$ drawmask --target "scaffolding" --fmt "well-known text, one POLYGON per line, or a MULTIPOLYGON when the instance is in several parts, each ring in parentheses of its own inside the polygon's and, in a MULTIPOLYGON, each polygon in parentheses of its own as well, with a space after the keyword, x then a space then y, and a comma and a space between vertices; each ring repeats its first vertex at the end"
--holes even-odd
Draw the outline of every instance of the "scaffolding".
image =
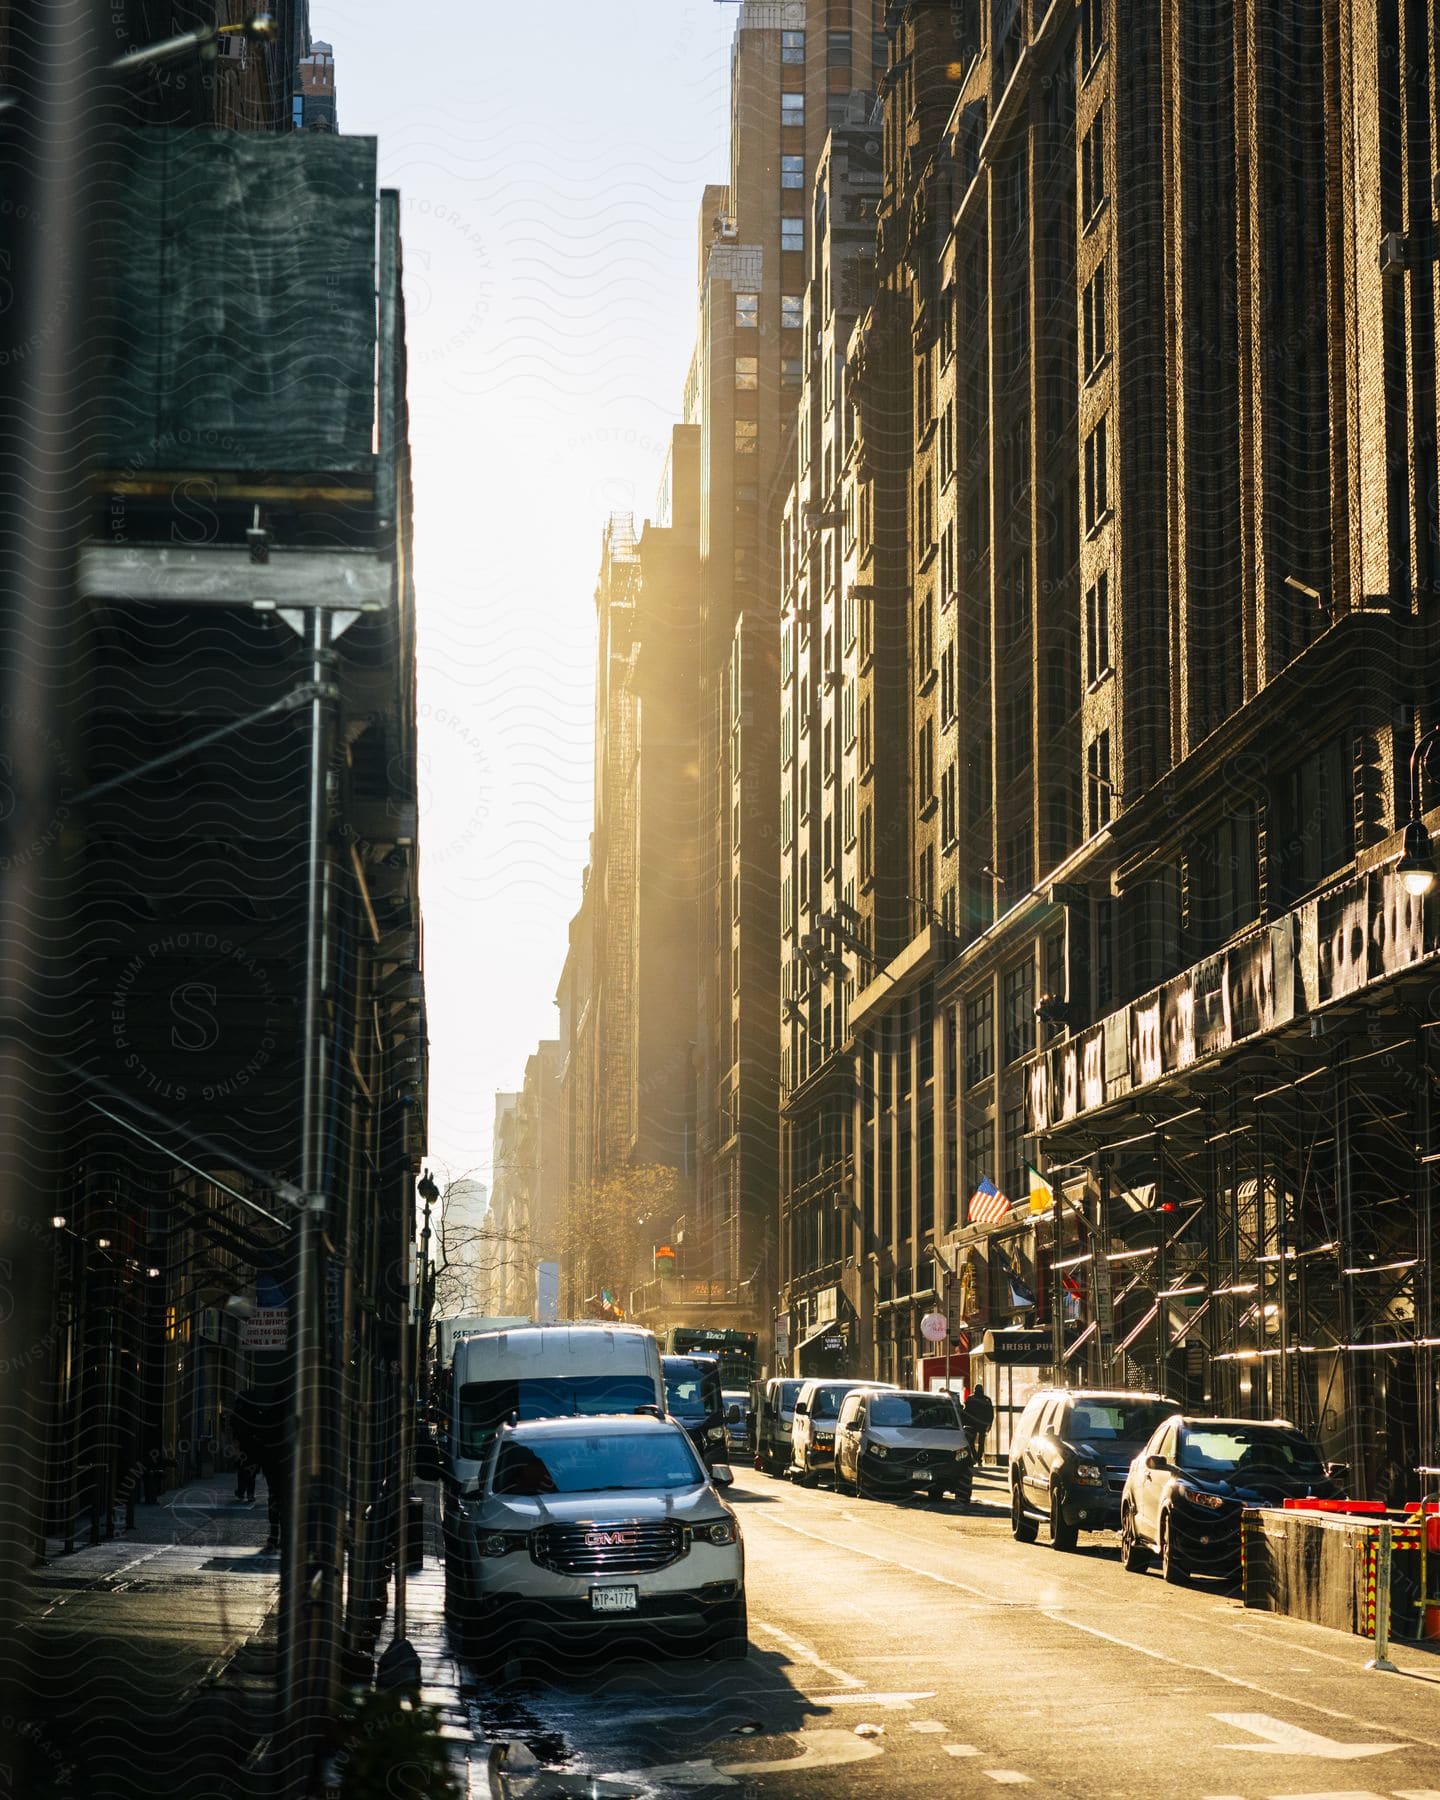
POLYGON ((1079 1271, 1103 1253, 1113 1285, 1114 1334, 1107 1346, 1092 1321, 1067 1354, 1083 1350, 1090 1378, 1134 1382, 1172 1394, 1189 1410, 1289 1419, 1350 1469, 1354 1490, 1401 1501, 1432 1481, 1437 1458, 1434 1170, 1438 1159, 1432 1099, 1439 1076, 1432 1030, 1403 997, 1392 993, 1380 1004, 1247 1048, 1111 1108, 1053 1129, 1044 1139, 1053 1178, 1084 1189, 1085 1248, 1051 1257, 1051 1268, 1079 1271))

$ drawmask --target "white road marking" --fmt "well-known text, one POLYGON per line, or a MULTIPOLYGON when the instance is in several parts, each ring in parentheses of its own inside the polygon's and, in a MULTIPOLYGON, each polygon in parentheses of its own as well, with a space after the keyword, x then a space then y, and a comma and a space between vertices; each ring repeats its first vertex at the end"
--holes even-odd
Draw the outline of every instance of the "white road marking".
POLYGON ((1017 1771, 1001 1769, 983 1771, 989 1779, 1003 1785, 1012 1785, 1031 1784, 1032 1778, 1025 1774, 1017 1771))
POLYGON ((837 1706, 848 1705, 865 1705, 887 1710, 908 1709, 915 1701, 936 1698, 936 1691, 914 1692, 874 1693, 866 1691, 848 1691, 838 1694, 818 1694, 806 1690, 806 1697, 815 1705, 837 1706))
MULTIPOLYGON (((1061 1608, 1040 1608, 1040 1614, 1051 1621, 1169 1665, 1206 1675, 1226 1684, 1371 1729, 1387 1729, 1384 1725, 1290 1694, 1272 1690, 1228 1672, 1174 1657, 1065 1616, 1061 1608)), ((808 1538, 848 1556, 858 1556, 901 1569, 932 1582, 970 1594, 993 1605, 1013 1605, 971 1585, 898 1560, 875 1551, 847 1545, 773 1516, 766 1523, 808 1538)), ((1440 1750, 1440 1740, 1428 1739, 1408 1730, 1403 1733, 1409 1742, 1440 1750)))
POLYGON ((1267 1740, 1262 1743, 1225 1744, 1217 1748, 1261 1754, 1297 1755, 1329 1760, 1350 1760, 1389 1753, 1404 1747, 1394 1743, 1365 1744, 1345 1743, 1310 1732, 1290 1723, 1260 1713, 1211 1713, 1212 1717, 1225 1724, 1267 1740))
POLYGON ((914 1720, 908 1722, 909 1730, 921 1733, 943 1733, 946 1728, 943 1722, 934 1720, 914 1720))
POLYGON ((779 1641, 792 1657, 808 1663, 822 1671, 841 1687, 853 1690, 862 1688, 864 1684, 860 1679, 823 1660, 815 1650, 773 1624, 761 1622, 750 1625, 752 1633, 757 1630, 767 1633, 779 1641))

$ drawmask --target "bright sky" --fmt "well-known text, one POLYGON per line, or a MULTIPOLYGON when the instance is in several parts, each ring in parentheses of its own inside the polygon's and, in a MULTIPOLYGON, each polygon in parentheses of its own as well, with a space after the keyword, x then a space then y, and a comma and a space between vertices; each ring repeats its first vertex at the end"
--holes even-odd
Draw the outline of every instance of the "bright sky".
POLYGON ((334 44, 341 130, 378 136, 381 182, 402 192, 419 583, 421 855, 431 1053, 430 1143, 437 1173, 488 1175, 495 1090, 519 1088, 527 1055, 559 1024, 552 1002, 579 893, 591 816, 594 595, 602 527, 612 508, 650 517, 693 343, 697 218, 703 184, 726 178, 729 49, 738 7, 713 1, 439 0, 399 13, 372 0, 312 0, 311 33, 334 44))

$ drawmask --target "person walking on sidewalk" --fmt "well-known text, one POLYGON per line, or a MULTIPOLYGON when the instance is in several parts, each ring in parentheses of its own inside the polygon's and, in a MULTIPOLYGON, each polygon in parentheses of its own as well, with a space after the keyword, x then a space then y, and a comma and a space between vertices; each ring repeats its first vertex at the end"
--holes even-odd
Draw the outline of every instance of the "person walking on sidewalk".
POLYGON ((284 1403, 273 1394, 257 1389, 248 1389, 237 1395, 230 1412, 230 1425, 243 1461, 242 1468, 248 1467, 248 1497, 254 1499, 255 1469, 264 1475, 267 1487, 269 1535, 264 1546, 265 1551, 279 1550, 282 1541, 288 1419, 284 1403))
POLYGON ((977 1381, 962 1411, 963 1421, 970 1440, 974 1461, 978 1464, 983 1462, 986 1438, 994 1420, 994 1407, 981 1382, 977 1381))

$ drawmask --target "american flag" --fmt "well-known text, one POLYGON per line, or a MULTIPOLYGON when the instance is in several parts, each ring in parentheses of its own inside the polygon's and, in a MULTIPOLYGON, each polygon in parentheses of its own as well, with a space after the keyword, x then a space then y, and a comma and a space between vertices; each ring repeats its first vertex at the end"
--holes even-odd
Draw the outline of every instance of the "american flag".
POLYGON ((969 1222, 973 1224, 996 1224, 1006 1219, 1011 1211, 1011 1202, 988 1177, 982 1176, 970 1199, 969 1206, 969 1222))

